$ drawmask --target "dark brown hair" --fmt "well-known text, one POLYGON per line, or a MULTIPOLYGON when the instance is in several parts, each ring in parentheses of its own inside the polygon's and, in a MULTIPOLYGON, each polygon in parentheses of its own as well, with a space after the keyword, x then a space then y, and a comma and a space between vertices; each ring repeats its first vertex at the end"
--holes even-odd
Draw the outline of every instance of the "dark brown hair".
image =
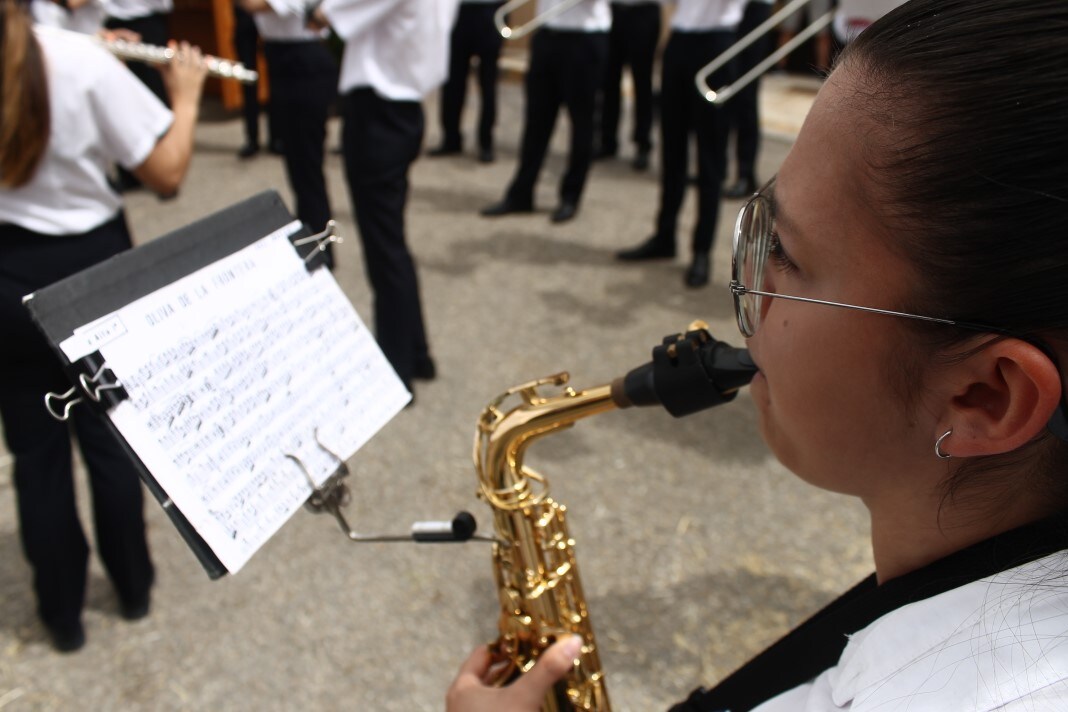
POLYGON ((0 0, 0 186, 13 189, 23 185, 32 178, 46 150, 50 131, 50 111, 46 70, 42 51, 33 34, 31 20, 23 7, 14 0, 0 0))
MULTIPOLYGON (((1068 3, 1064 0, 912 0, 878 20, 842 52, 838 66, 847 66, 857 82, 857 106, 878 126, 867 148, 869 174, 879 194, 881 216, 893 246, 915 267, 919 276, 907 311, 992 325, 1050 346, 1049 351, 1065 364, 1064 340, 1068 337, 1068 3)), ((1018 453, 968 464, 949 484, 951 494, 967 480, 970 488, 997 469, 1029 458, 1034 471, 1049 474, 1068 471, 1068 445, 1047 435, 1018 453)), ((973 333, 915 325, 931 348, 941 351, 975 337, 973 333)), ((1057 496, 1068 496, 1068 484, 1057 484, 1057 496)))

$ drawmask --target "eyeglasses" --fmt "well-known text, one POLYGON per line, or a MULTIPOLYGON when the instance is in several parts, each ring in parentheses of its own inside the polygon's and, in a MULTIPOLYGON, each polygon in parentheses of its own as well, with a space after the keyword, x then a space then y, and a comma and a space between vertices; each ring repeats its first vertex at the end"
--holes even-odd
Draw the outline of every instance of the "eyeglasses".
POLYGON ((735 313, 740 332, 747 338, 755 335, 761 323, 764 298, 782 299, 856 310, 953 326, 969 330, 1013 336, 1011 332, 992 326, 897 311, 763 291, 768 258, 779 242, 775 232, 774 201, 771 196, 775 181, 773 177, 763 188, 746 201, 738 215, 733 238, 732 277, 729 287, 734 299, 735 313))
MULTIPOLYGON (((946 325, 968 330, 1018 338, 1039 348, 1060 370, 1051 349, 1036 339, 993 326, 877 308, 763 291, 768 258, 778 246, 778 238, 775 232, 773 191, 775 177, 747 201, 738 214, 733 238, 732 277, 729 287, 733 296, 737 323, 742 334, 748 338, 754 336, 761 325, 763 298, 774 298, 855 310, 946 325)), ((1063 440, 1068 440, 1068 402, 1063 397, 1046 427, 1063 440)))

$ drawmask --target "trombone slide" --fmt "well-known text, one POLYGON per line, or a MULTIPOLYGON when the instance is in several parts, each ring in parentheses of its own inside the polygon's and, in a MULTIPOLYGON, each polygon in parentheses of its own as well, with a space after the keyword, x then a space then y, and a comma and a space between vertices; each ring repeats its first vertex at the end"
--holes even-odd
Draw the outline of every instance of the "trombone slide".
POLYGON ((793 0, 699 71, 695 77, 695 83, 698 91, 707 101, 719 105, 727 101, 803 43, 833 22, 835 14, 833 9, 816 20, 764 60, 733 82, 718 89, 711 88, 708 84, 709 77, 726 65, 750 46, 810 2, 812 0, 793 0))

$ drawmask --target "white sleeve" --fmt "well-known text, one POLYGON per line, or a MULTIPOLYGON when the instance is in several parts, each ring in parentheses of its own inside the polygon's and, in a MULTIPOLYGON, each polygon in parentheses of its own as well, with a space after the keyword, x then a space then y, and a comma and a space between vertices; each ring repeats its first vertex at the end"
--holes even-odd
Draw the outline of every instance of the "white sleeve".
POLYGON ((363 32, 371 28, 398 6, 402 0, 324 0, 320 8, 334 30, 342 40, 350 41, 363 32))
POLYGON ((1052 712, 1068 709, 1068 680, 1061 680, 1029 693, 1025 696, 997 708, 997 712, 1052 712))
POLYGON ((90 88, 88 105, 101 137, 103 149, 109 158, 127 169, 134 169, 142 164, 171 125, 173 117, 169 109, 117 59, 104 51, 100 64, 100 75, 90 88))
POLYGON ((266 0, 268 5, 274 13, 282 17, 297 17, 303 19, 305 13, 308 5, 302 0, 266 0))

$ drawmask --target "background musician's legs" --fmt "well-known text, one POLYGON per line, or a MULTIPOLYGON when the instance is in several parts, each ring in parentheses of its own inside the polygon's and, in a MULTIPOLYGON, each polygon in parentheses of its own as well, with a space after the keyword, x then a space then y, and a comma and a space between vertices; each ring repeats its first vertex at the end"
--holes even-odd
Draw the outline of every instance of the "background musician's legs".
POLYGON ((621 107, 622 81, 623 69, 627 55, 627 39, 625 31, 625 18, 628 7, 622 4, 612 3, 612 26, 609 33, 608 46, 601 95, 599 134, 599 143, 596 150, 596 157, 601 158, 614 157, 618 151, 618 133, 621 107))
POLYGON ((369 278, 374 292, 375 329, 380 347, 404 383, 411 389, 411 381, 422 361, 430 360, 415 266, 406 244, 404 213, 408 189, 407 173, 420 148, 424 126, 422 108, 418 102, 388 101, 365 88, 352 91, 343 98, 344 113, 343 144, 345 168, 369 278))
POLYGON ((684 62, 682 40, 676 32, 670 39, 664 53, 662 68, 661 93, 661 192, 659 213, 657 218, 655 237, 664 246, 675 246, 678 215, 685 195, 688 169, 689 127, 687 119, 690 93, 694 93, 692 77, 688 72, 688 65, 684 62))
POLYGON ((529 209, 533 206, 535 185, 546 155, 562 99, 561 91, 555 69, 554 53, 559 44, 550 32, 543 29, 532 39, 530 65, 526 78, 524 123, 519 162, 515 176, 507 192, 506 200, 513 205, 529 209))
MULTIPOLYGON (((735 132, 736 182, 724 191, 725 197, 736 198, 745 197, 757 190, 755 168, 760 139, 759 98, 760 77, 758 77, 731 99, 725 107, 732 127, 735 132)), ((769 33, 746 49, 738 56, 736 73, 739 77, 771 54, 773 47, 772 37, 769 33)), ((739 38, 743 37, 769 18, 772 8, 767 2, 752 1, 747 4, 744 16, 737 32, 739 38)))
POLYGON ((441 90, 440 99, 440 121, 442 133, 442 139, 439 147, 431 151, 431 155, 447 155, 461 152, 463 144, 461 125, 462 112, 466 97, 471 54, 467 24, 470 20, 470 12, 476 6, 466 3, 460 5, 456 21, 450 37, 449 70, 447 79, 441 90))
MULTIPOLYGON (((250 157, 259 151, 259 117, 260 113, 259 96, 259 79, 255 82, 242 83, 242 111, 245 133, 245 142, 239 151, 238 156, 244 158, 250 157)), ((259 36, 253 17, 235 4, 234 9, 235 26, 233 39, 238 60, 248 68, 256 68, 257 52, 259 36)))
POLYGON ((648 167, 649 156, 652 146, 652 133, 654 109, 653 88, 653 73, 656 50, 660 40, 661 24, 661 7, 659 3, 650 3, 633 7, 630 13, 629 52, 628 57, 634 88, 634 122, 632 140, 635 145, 636 153, 633 164, 635 169, 642 170, 648 167))
POLYGON ((503 40, 493 24, 493 15, 502 3, 478 4, 474 5, 478 13, 477 20, 474 24, 477 40, 475 52, 479 59, 478 77, 481 102, 478 127, 479 157, 482 162, 491 162, 494 157, 494 129, 497 117, 497 93, 499 77, 499 61, 503 40))
POLYGON ((148 613, 150 589, 154 579, 154 571, 148 549, 143 511, 143 494, 139 476, 132 462, 101 417, 92 412, 82 409, 75 411, 73 419, 80 447, 87 467, 92 497, 97 550, 118 595, 122 614, 131 619, 142 617, 148 613))
POLYGON ((23 551, 33 570, 39 616, 50 631, 59 650, 75 650, 84 640, 80 621, 86 586, 88 545, 77 516, 69 424, 57 422, 46 411, 43 400, 45 392, 65 392, 71 385, 54 353, 31 320, 21 302, 22 296, 85 268, 130 246, 130 240, 122 214, 89 233, 72 237, 41 236, 10 225, 0 226, 0 324, 5 335, 5 347, 0 350, 0 410, 6 443, 15 460, 14 475, 23 551))
POLYGON ((562 84, 564 102, 567 107, 571 124, 571 137, 567 169, 561 181, 560 194, 560 207, 571 206, 575 208, 579 205, 593 156, 592 144, 594 132, 594 117, 596 92, 603 84, 603 74, 608 51, 608 33, 569 33, 567 37, 568 43, 564 52, 560 53, 561 64, 558 69, 562 84))

